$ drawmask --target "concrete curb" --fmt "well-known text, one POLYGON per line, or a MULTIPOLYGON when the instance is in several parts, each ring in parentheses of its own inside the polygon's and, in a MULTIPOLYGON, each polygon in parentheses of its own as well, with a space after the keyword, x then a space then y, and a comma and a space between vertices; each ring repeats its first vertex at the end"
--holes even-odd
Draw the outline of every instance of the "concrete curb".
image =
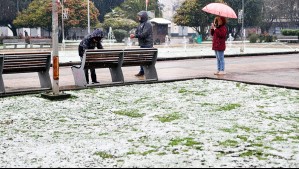
MULTIPOLYGON (((253 85, 262 85, 270 87, 284 88, 289 89, 295 90, 299 90, 299 87, 286 86, 282 85, 267 84, 263 83, 251 82, 239 80, 222 79, 209 77, 193 77, 193 78, 173 79, 169 80, 151 81, 143 81, 133 82, 117 83, 103 84, 95 85, 91 85, 87 87, 81 87, 67 86, 61 87, 64 89, 60 89, 61 92, 72 91, 88 89, 93 88, 103 88, 119 86, 127 86, 137 84, 150 84, 165 83, 169 83, 179 81, 183 81, 199 79, 221 80, 224 81, 238 82, 253 85)), ((43 94, 51 92, 52 90, 47 89, 43 90, 42 89, 38 90, 27 90, 19 91, 4 93, 0 94, 0 98, 15 96, 19 96, 31 94, 39 94, 43 95, 43 94)))
MULTIPOLYGON (((226 57, 248 57, 259 56, 276 55, 280 55, 295 54, 299 54, 299 51, 290 51, 288 52, 281 52, 263 53, 253 53, 235 54, 228 54, 224 56, 226 57)), ((178 57, 166 57, 168 58, 159 57, 158 56, 157 61, 165 61, 178 60, 195 59, 213 58, 215 58, 215 55, 206 55, 202 56, 196 56, 178 57)), ((80 65, 82 63, 80 62, 67 62, 63 63, 58 64, 63 67, 66 66, 80 65)))
MULTIPOLYGON (((299 51, 291 51, 287 52, 280 52, 264 53, 252 53, 236 54, 225 54, 225 57, 248 57, 259 56, 276 55, 280 55, 295 54, 299 54, 299 51)), ((181 57, 164 58, 161 57, 156 60, 158 61, 164 61, 177 60, 192 59, 196 59, 211 58, 215 58, 215 55, 207 55, 203 56, 197 56, 181 57)))

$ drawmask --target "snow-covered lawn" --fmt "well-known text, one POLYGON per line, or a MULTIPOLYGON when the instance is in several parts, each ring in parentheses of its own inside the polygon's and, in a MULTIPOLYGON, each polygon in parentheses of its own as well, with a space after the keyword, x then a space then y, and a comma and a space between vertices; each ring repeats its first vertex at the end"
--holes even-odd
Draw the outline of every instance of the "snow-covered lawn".
POLYGON ((52 101, 46 100, 37 95, 30 95, 4 98, 0 98, 0 167, 102 167, 290 167, 294 168, 299 166, 299 91, 272 87, 248 85, 242 83, 203 79, 169 83, 133 85, 129 86, 89 89, 78 91, 69 91, 73 98, 62 101, 52 101))

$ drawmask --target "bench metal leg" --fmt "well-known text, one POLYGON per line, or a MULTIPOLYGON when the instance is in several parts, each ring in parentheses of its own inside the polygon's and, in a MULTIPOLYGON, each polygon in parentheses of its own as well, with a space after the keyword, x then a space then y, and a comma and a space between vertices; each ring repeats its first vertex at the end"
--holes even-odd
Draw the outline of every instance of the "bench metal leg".
POLYGON ((52 86, 51 80, 49 72, 38 72, 40 82, 41 88, 50 88, 51 90, 52 86))
POLYGON ((5 90, 4 83, 2 75, 4 63, 4 61, 3 57, 0 57, 0 93, 5 93, 5 90))
POLYGON ((2 75, 0 77, 0 93, 5 93, 5 90, 4 83, 2 75))
POLYGON ((143 66, 145 75, 145 79, 150 80, 150 79, 153 80, 158 80, 158 77, 157 72, 155 66, 156 65, 146 65, 148 66, 143 66))
POLYGON ((72 69, 73 77, 74 77, 75 85, 78 86, 85 87, 87 84, 85 75, 84 70, 79 68, 74 67, 70 68, 72 69))
POLYGON ((124 82, 124 78, 123 73, 121 67, 112 67, 114 68, 110 68, 111 78, 112 78, 112 82, 124 82))
POLYGON ((14 48, 17 48, 17 45, 15 43, 14 48))

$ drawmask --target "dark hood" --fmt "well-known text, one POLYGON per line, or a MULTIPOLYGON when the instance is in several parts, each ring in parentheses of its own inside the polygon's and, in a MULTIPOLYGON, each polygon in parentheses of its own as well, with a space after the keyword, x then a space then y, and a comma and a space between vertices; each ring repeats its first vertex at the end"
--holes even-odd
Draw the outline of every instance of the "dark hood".
POLYGON ((141 17, 141 18, 140 22, 143 23, 148 21, 148 15, 146 11, 140 11, 137 15, 141 17))
POLYGON ((94 30, 94 32, 89 36, 92 38, 96 37, 101 38, 105 37, 104 36, 104 32, 102 30, 98 29, 94 30))

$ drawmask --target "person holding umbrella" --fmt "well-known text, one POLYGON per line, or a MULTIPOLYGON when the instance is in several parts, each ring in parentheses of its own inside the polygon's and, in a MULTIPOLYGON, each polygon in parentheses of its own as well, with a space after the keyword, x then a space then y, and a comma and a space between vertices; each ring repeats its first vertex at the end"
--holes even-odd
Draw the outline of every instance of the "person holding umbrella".
POLYGON ((225 75, 225 69, 224 52, 226 48, 226 37, 227 33, 226 22, 226 17, 216 16, 211 26, 211 34, 213 37, 212 45, 212 49, 213 51, 214 49, 217 60, 217 72, 213 73, 216 75, 225 75))
POLYGON ((215 18, 211 28, 211 34, 213 37, 213 42, 212 49, 215 50, 215 54, 217 59, 217 72, 213 74, 218 75, 222 75, 226 74, 225 71, 224 52, 226 48, 226 44, 225 44, 227 32, 226 23, 226 18, 232 18, 236 20, 237 16, 234 10, 229 6, 225 3, 209 3, 209 4, 205 6, 202 10, 205 12, 216 15, 216 18, 215 18))

